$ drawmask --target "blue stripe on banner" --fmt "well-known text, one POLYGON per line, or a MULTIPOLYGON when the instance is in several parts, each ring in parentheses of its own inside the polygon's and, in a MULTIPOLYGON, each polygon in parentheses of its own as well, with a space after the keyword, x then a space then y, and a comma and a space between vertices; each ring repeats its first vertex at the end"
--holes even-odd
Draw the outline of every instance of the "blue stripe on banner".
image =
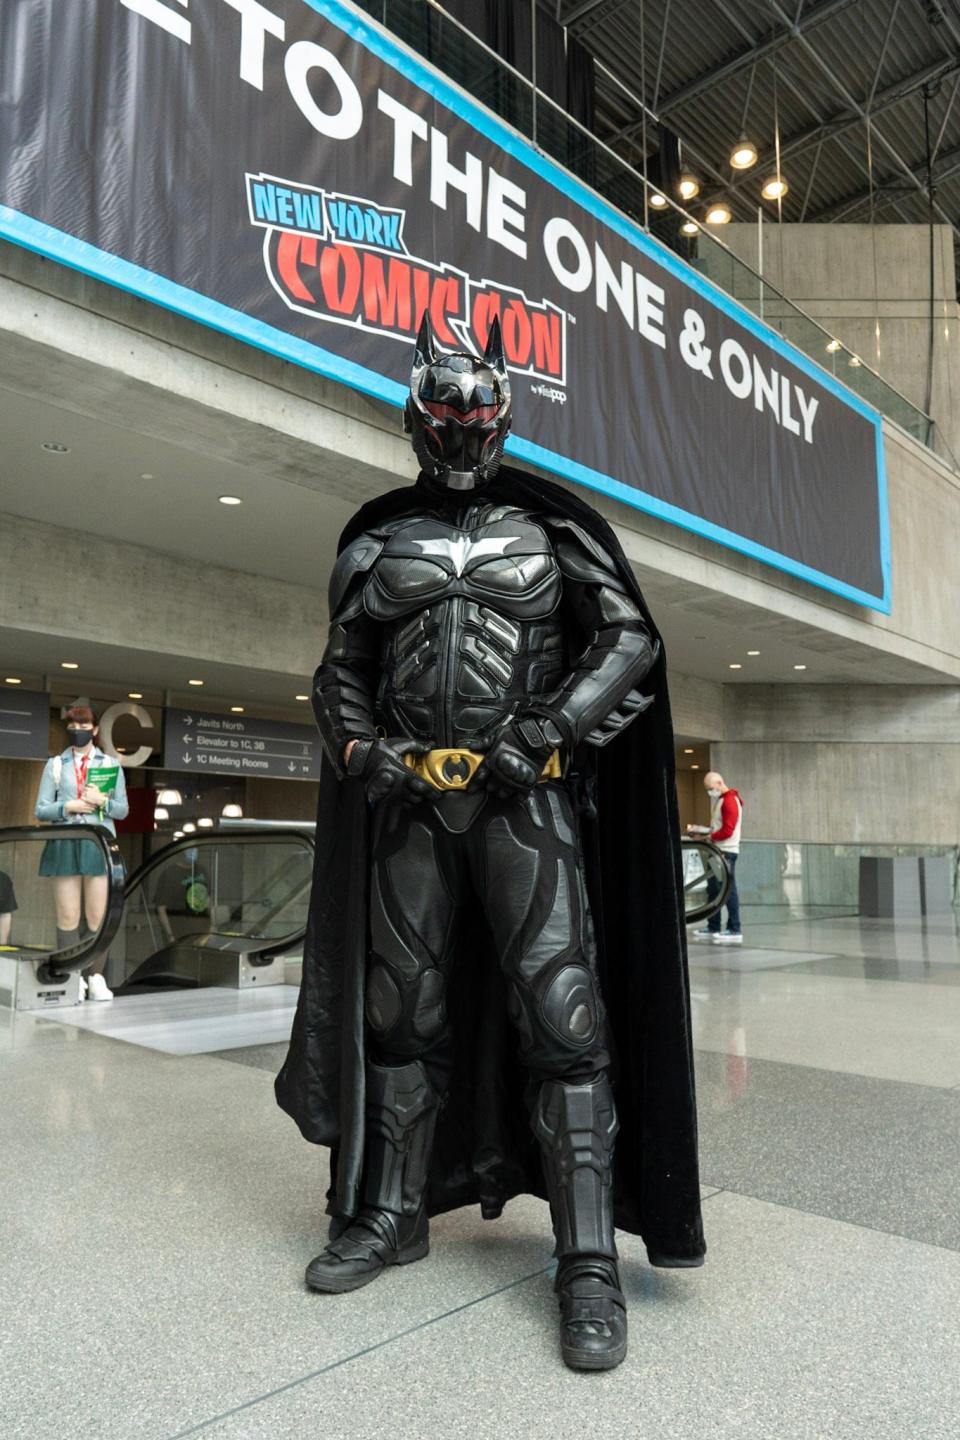
MULTIPOLYGON (((626 218, 601 197, 530 144, 374 22, 338 0, 302 1, 469 123, 521 163, 597 217, 642 252, 874 425, 876 436, 883 594, 876 596, 575 461, 513 435, 507 442, 506 452, 583 485, 854 602, 888 613, 891 609, 890 544, 882 415, 751 313, 626 218)), ((288 361, 399 407, 405 403, 407 386, 297 337, 6 206, 0 205, 0 236, 288 361)))

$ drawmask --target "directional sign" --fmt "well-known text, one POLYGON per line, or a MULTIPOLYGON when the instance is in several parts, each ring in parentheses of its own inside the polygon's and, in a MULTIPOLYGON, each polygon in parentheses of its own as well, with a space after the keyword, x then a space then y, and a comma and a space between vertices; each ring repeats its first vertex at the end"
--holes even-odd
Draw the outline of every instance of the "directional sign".
POLYGON ((46 759, 50 753, 49 741, 50 719, 50 696, 43 692, 25 692, 12 687, 0 689, 0 755, 17 758, 46 759))
POLYGON ((319 778, 320 760, 319 737, 314 727, 243 716, 227 716, 167 709, 165 713, 163 766, 169 769, 315 781, 319 778))

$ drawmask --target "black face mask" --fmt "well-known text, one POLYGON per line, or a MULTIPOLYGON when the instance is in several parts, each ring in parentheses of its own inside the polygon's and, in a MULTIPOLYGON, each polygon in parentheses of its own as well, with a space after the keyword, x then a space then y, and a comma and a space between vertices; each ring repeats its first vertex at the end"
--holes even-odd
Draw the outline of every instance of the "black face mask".
POLYGON ((93 738, 93 729, 76 729, 68 732, 69 743, 74 748, 84 748, 93 738))

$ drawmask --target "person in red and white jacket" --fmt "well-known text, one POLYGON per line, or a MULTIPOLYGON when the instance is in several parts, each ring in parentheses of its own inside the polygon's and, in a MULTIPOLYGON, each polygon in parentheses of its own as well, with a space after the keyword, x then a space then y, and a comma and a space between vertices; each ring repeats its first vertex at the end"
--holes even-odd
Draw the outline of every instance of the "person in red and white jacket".
MULTIPOLYGON (((743 806, 739 791, 727 785, 719 772, 708 772, 704 777, 704 785, 711 802, 711 827, 709 838, 723 854, 731 876, 731 884, 726 903, 727 913, 727 929, 723 932, 721 913, 719 909, 708 921, 707 930, 693 933, 718 944, 743 944, 738 891, 736 884, 736 866, 740 848, 743 806)), ((708 882, 708 897, 713 898, 719 891, 719 882, 710 878, 708 882)))

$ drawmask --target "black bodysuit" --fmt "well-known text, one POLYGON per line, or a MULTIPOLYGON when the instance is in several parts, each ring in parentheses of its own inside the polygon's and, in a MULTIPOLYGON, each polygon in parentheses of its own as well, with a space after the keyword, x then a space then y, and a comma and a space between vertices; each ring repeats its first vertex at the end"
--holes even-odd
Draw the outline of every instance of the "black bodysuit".
MULTIPOLYGON (((342 777, 346 742, 379 734, 484 753, 507 723, 537 725, 540 734, 554 737, 564 763, 578 743, 606 744, 645 703, 636 688, 655 659, 647 630, 612 561, 594 539, 571 520, 449 495, 430 508, 359 536, 340 556, 332 578, 330 639, 315 679, 314 706, 327 758, 342 777)), ((445 1028, 444 997, 467 901, 480 902, 508 985, 510 1011, 527 1069, 540 1079, 582 1077, 606 1068, 603 1011, 596 984, 593 940, 573 804, 566 783, 562 780, 537 783, 515 796, 446 791, 410 807, 389 799, 377 807, 374 824, 366 1011, 378 1060, 387 1066, 422 1058, 442 1087, 445 1028)))

